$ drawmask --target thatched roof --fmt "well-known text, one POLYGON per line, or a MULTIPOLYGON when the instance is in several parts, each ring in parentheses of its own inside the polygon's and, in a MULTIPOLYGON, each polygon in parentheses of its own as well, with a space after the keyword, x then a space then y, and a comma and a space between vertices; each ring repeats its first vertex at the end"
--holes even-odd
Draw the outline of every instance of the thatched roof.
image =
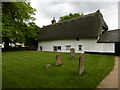
POLYGON ((67 39, 72 39, 84 37, 97 37, 101 34, 101 30, 104 29, 108 30, 108 27, 103 19, 103 17, 100 11, 99 10, 94 13, 89 14, 87 15, 81 16, 71 19, 63 21, 53 24, 46 26, 43 27, 39 34, 39 37, 38 37, 40 41, 49 40, 67 39))
POLYGON ((109 43, 120 42, 120 29, 116 29, 118 30, 112 30, 104 32, 100 37, 98 41, 98 43, 109 43))

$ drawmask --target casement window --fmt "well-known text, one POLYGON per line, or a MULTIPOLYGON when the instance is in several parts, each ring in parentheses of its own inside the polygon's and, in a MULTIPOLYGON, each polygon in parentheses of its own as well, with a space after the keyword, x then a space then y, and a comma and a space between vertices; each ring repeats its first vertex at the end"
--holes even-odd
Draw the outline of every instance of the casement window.
POLYGON ((53 46, 53 49, 54 51, 61 50, 61 46, 53 46))
POLYGON ((57 49, 60 50, 61 50, 61 46, 57 46, 57 49))
POLYGON ((70 50, 71 49, 71 45, 66 45, 66 50, 70 50))
POLYGON ((42 51, 42 46, 40 46, 40 51, 42 51))
POLYGON ((103 26, 102 27, 101 34, 102 34, 107 31, 108 31, 108 28, 107 28, 103 26))
POLYGON ((78 45, 78 50, 82 50, 82 45, 78 45))

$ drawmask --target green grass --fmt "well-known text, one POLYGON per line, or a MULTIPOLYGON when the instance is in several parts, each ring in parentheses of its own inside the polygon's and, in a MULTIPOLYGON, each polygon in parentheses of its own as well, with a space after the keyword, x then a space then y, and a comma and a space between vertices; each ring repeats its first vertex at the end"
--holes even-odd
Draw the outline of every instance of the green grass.
POLYGON ((3 55, 3 69, 3 83, 2 81, 3 88, 95 88, 100 82, 112 69, 114 65, 114 56, 100 55, 94 55, 86 54, 85 57, 85 72, 82 76, 78 76, 78 62, 79 54, 77 54, 77 56, 76 60, 72 60, 69 53, 62 53, 62 59, 63 65, 59 67, 57 66, 55 66, 55 58, 57 53, 50 52, 32 51, 18 51, 14 52, 4 52, 3 55), (53 66, 49 69, 44 69, 45 64, 50 64, 53 66))

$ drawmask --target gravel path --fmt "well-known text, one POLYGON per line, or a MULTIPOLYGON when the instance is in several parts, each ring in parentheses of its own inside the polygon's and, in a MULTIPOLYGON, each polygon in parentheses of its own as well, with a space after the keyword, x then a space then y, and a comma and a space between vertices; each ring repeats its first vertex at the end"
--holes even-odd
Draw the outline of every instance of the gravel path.
POLYGON ((118 88, 118 60, 120 64, 120 57, 116 56, 115 59, 115 65, 113 69, 110 73, 105 79, 101 81, 100 85, 97 86, 97 88, 118 88))

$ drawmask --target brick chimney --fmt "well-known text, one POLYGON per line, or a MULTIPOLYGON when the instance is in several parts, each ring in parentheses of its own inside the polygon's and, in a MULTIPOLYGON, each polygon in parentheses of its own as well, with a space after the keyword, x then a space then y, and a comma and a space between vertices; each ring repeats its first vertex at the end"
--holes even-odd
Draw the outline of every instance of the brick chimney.
POLYGON ((52 18, 54 19, 50 22, 53 24, 57 23, 56 22, 55 17, 52 18))

